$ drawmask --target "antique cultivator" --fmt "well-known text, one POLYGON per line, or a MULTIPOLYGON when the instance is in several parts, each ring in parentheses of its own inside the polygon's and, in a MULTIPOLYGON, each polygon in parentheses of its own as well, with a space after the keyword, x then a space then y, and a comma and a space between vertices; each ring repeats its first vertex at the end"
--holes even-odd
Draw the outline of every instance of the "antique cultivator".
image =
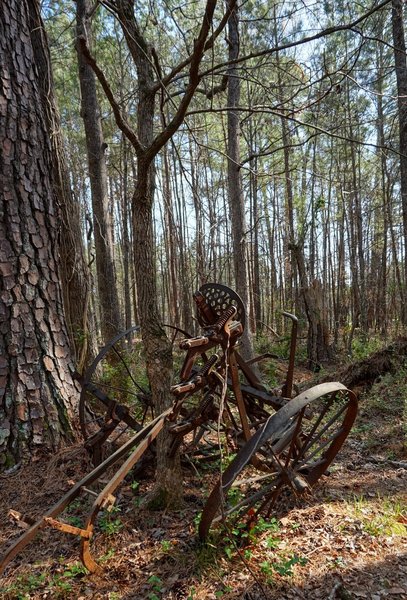
POLYGON ((286 379, 280 389, 268 391, 251 366, 273 355, 267 354, 245 361, 238 350, 246 319, 243 303, 234 290, 219 284, 205 284, 194 295, 201 335, 192 336, 176 327, 165 326, 170 334, 176 362, 181 362, 178 381, 171 389, 174 399, 173 406, 162 414, 155 415, 144 367, 139 327, 131 328, 105 346, 83 376, 77 376, 83 388, 80 399, 80 423, 86 446, 93 458, 96 467, 12 545, 0 560, 0 571, 46 525, 80 536, 81 542, 81 560, 91 572, 101 569, 90 555, 90 543, 99 512, 112 506, 115 500, 113 494, 130 470, 140 465, 148 452, 154 452, 154 440, 166 424, 173 437, 170 452, 175 452, 182 446, 184 455, 213 458, 227 446, 232 459, 210 494, 203 509, 199 526, 199 537, 205 540, 211 528, 224 523, 226 519, 253 522, 258 515, 270 516, 283 490, 299 495, 306 493, 327 470, 346 438, 356 417, 357 402, 353 393, 337 382, 320 384, 292 398, 297 319, 294 315, 283 313, 292 323, 290 353, 286 379), (55 519, 76 498, 83 493, 91 493, 95 500, 82 529, 55 519), (110 475, 113 465, 116 471, 110 475))

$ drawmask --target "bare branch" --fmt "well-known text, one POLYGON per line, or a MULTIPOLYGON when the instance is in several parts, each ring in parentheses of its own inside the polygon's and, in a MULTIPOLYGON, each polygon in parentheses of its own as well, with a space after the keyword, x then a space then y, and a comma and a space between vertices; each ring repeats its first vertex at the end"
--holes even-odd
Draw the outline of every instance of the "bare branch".
POLYGON ((201 78, 205 76, 209 75, 215 71, 223 69, 231 64, 239 64, 255 58, 259 58, 291 48, 296 47, 332 34, 342 31, 353 30, 357 33, 363 33, 356 29, 358 25, 370 16, 381 9, 390 4, 392 0, 385 0, 374 7, 355 20, 349 23, 341 25, 329 27, 320 31, 316 34, 302 38, 302 39, 277 46, 265 49, 261 51, 253 52, 232 61, 228 61, 214 66, 201 74, 201 78))
MULTIPOLYGON (((207 39, 212 26, 214 11, 218 0, 208 0, 206 6, 205 12, 198 37, 194 43, 194 51, 191 57, 189 72, 189 82, 177 111, 167 126, 165 130, 158 134, 152 144, 146 151, 146 158, 152 159, 178 129, 183 121, 187 110, 200 81, 199 68, 203 56, 207 48, 207 39)), ((222 20, 226 26, 227 21, 222 20)))
MULTIPOLYGON (((237 0, 233 0, 227 8, 224 15, 219 24, 217 28, 207 41, 204 47, 204 52, 206 52, 213 47, 216 40, 224 29, 226 25, 230 15, 234 9, 237 3, 237 0)), ((192 62, 195 50, 189 57, 172 69, 172 71, 165 77, 161 81, 157 83, 157 89, 161 86, 165 87, 169 85, 176 75, 179 73, 192 62)))
MULTIPOLYGON (((317 125, 303 121, 294 117, 293 115, 280 110, 276 110, 269 107, 263 107, 257 106, 252 108, 234 107, 227 107, 216 109, 215 108, 190 111, 186 113, 187 117, 197 114, 204 113, 222 113, 231 111, 254 114, 269 114, 286 119, 304 127, 313 129, 315 133, 305 140, 297 144, 293 144, 292 147, 301 146, 317 135, 323 134, 329 137, 346 141, 352 144, 379 149, 387 152, 391 152, 399 156, 405 156, 392 147, 382 144, 378 144, 371 142, 365 142, 359 139, 349 137, 326 129, 317 125)), ((252 154, 241 162, 240 166, 242 167, 248 162, 256 158, 273 154, 286 146, 281 147, 259 153, 252 154)), ((222 155, 223 153, 214 148, 210 148, 222 155)))

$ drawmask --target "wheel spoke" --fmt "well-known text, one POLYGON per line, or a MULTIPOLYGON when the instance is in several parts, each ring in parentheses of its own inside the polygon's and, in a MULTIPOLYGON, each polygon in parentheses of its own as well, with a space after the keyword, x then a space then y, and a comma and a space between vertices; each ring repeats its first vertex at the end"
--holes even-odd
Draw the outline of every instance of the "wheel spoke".
POLYGON ((203 510, 199 533, 203 540, 206 536, 212 523, 218 522, 225 517, 236 515, 236 519, 242 518, 243 514, 252 508, 256 510, 254 515, 262 515, 268 518, 273 513, 283 488, 296 495, 303 494, 315 484, 331 463, 347 436, 355 418, 357 405, 355 396, 340 384, 330 383, 317 386, 293 399, 273 416, 269 418, 266 425, 258 430, 245 446, 241 448, 235 458, 223 474, 222 479, 225 483, 224 493, 225 499, 221 497, 220 484, 213 489, 203 510), (234 506, 228 497, 229 487, 241 486, 245 495, 234 506), (243 477, 243 471, 250 468, 249 476, 243 477), (263 473, 269 467, 270 473, 263 473), (240 480, 232 481, 240 476, 240 480))
POLYGON ((319 425, 322 421, 326 413, 329 409, 333 402, 333 396, 331 395, 329 399, 329 401, 324 403, 324 406, 319 415, 312 428, 310 432, 308 433, 307 437, 309 440, 317 429, 319 425))
POLYGON ((315 448, 315 450, 301 462, 298 462, 298 457, 293 464, 296 468, 299 468, 309 461, 315 456, 319 454, 322 450, 333 443, 333 441, 339 437, 343 431, 341 427, 340 429, 336 431, 334 435, 315 448))
POLYGON ((87 424, 97 423, 99 425, 103 424, 104 420, 104 418, 100 415, 101 416, 96 416, 95 414, 94 418, 88 419, 84 422, 87 424))
MULTIPOLYGON (((241 501, 234 505, 228 507, 224 506, 224 508, 219 516, 215 518, 213 522, 215 523, 228 517, 234 513, 239 513, 240 509, 244 508, 246 512, 255 505, 257 501, 263 497, 266 494, 271 491, 276 487, 278 480, 278 476, 276 476, 275 480, 265 487, 263 487, 252 494, 246 495, 241 501)), ((238 487, 238 483, 237 485, 232 487, 238 487)))
POLYGON ((136 387, 144 394, 146 394, 146 392, 134 379, 132 374, 128 367, 126 362, 123 358, 121 354, 117 349, 115 345, 113 345, 112 348, 114 352, 119 359, 122 363, 128 375, 135 386, 136 387))
MULTIPOLYGON (((96 380, 92 380, 91 383, 99 387, 99 388, 103 388, 110 391, 122 393, 139 398, 140 394, 140 392, 131 391, 131 390, 117 386, 115 386, 109 383, 101 381, 96 380)), ((142 391, 143 394, 146 395, 149 393, 142 391)))
MULTIPOLYGON (((324 434, 339 418, 348 407, 345 403, 340 409, 324 426, 318 433, 319 434, 312 439, 311 434, 307 435, 307 440, 305 445, 301 449, 300 453, 300 457, 317 441, 321 438, 324 434)), ((312 431, 313 431, 312 435, 316 432, 314 427, 312 431)))

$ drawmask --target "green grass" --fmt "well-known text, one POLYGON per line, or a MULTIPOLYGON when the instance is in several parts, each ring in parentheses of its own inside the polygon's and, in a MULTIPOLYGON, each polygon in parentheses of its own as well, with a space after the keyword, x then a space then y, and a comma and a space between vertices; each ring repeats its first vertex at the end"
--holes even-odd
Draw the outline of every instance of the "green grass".
POLYGON ((396 535, 406 537, 407 535, 407 529, 406 525, 407 519, 407 501, 399 498, 387 498, 381 499, 379 495, 373 500, 362 495, 354 496, 353 501, 352 511, 354 515, 361 523, 362 529, 367 533, 375 537, 396 535))
POLYGON ((395 373, 387 373, 365 394, 359 400, 359 414, 352 431, 352 437, 361 441, 366 450, 373 453, 378 453, 390 459, 404 459, 407 452, 407 368, 403 367, 395 373), (375 415, 374 421, 371 415, 375 415))

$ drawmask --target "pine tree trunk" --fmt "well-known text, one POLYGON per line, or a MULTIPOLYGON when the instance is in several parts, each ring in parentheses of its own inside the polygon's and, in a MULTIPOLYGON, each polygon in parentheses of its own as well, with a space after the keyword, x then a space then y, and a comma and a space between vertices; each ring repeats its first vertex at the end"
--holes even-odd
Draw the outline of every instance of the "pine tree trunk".
POLYGON ((46 33, 41 18, 39 5, 31 1, 30 6, 30 32, 34 55, 34 61, 38 70, 38 78, 45 120, 54 158, 52 163, 54 192, 61 210, 60 233, 60 272, 61 276, 65 319, 66 319, 72 356, 75 361, 77 370, 81 372, 96 354, 96 348, 94 335, 95 327, 93 315, 90 309, 90 273, 86 260, 81 227, 80 208, 72 193, 66 162, 58 111, 52 91, 54 86, 46 33))
MULTIPOLYGON (((96 92, 96 82, 94 73, 78 47, 78 63, 81 94, 81 114, 84 122, 92 201, 93 220, 96 258, 97 283, 100 308, 100 322, 102 338, 105 343, 119 332, 122 328, 115 275, 111 221, 108 208, 107 175, 105 156, 106 145, 103 138, 99 105, 96 92)), ((87 39, 90 34, 89 15, 92 5, 89 0, 77 0, 77 36, 87 39)))
POLYGON ((2 59, 0 63, 0 136, 2 151, 0 162, 0 181, 2 187, 0 197, 0 328, 0 469, 8 468, 34 452, 38 448, 55 449, 70 430, 69 422, 76 407, 77 393, 70 376, 70 353, 62 306, 62 298, 58 268, 59 252, 58 235, 59 215, 52 178, 54 160, 42 106, 40 89, 29 27, 29 15, 39 7, 34 0, 11 0, 0 4, 0 46, 2 59))
POLYGON ((401 202, 403 221, 404 247, 404 286, 403 299, 401 307, 402 322, 405 326, 407 323, 407 297, 406 293, 407 273, 407 72, 406 49, 404 29, 404 23, 403 4, 402 0, 392 0, 392 23, 394 51, 396 74, 398 101, 399 137, 400 169, 400 180, 401 202))
MULTIPOLYGON (((239 73, 236 65, 232 64, 228 70, 228 140, 227 145, 228 163, 228 191, 232 233, 233 249, 233 262, 236 285, 236 291, 240 296, 246 309, 248 319, 242 339, 242 355, 247 358, 253 357, 253 352, 250 331, 250 304, 248 266, 247 231, 245 212, 245 206, 243 194, 240 167, 240 151, 239 147, 240 129, 238 108, 240 99, 240 84, 239 73)), ((239 54, 239 19, 237 6, 229 18, 228 27, 229 61, 235 60, 239 54)))

